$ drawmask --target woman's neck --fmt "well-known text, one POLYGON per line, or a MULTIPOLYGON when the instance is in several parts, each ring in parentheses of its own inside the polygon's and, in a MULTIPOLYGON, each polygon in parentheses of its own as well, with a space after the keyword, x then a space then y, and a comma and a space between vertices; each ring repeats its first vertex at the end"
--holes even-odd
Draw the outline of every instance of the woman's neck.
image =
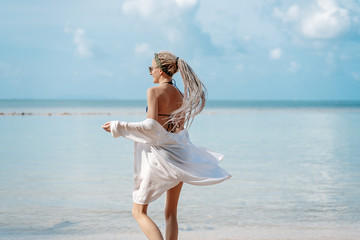
POLYGON ((162 84, 167 82, 171 82, 172 80, 172 78, 171 77, 167 78, 163 77, 159 79, 159 84, 162 84))

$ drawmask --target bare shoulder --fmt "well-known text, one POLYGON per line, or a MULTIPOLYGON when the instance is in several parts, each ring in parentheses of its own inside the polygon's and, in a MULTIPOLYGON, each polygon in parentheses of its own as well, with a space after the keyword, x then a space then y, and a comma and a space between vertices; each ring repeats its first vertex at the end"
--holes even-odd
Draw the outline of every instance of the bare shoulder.
POLYGON ((147 94, 159 95, 163 90, 160 86, 154 86, 147 89, 147 94))
POLYGON ((157 98, 159 95, 159 91, 158 86, 153 86, 155 87, 151 87, 147 89, 147 97, 150 98, 157 98))

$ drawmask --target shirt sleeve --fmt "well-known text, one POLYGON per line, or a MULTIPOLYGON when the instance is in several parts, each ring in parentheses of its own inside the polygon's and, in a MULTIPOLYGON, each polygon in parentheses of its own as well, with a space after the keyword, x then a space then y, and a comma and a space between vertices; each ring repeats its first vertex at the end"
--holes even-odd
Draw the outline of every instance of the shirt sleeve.
POLYGON ((110 128, 112 136, 115 138, 122 136, 123 137, 132 140, 136 142, 158 145, 160 140, 160 132, 157 125, 153 122, 157 120, 149 119, 149 118, 141 122, 133 122, 115 121, 111 121, 110 128))

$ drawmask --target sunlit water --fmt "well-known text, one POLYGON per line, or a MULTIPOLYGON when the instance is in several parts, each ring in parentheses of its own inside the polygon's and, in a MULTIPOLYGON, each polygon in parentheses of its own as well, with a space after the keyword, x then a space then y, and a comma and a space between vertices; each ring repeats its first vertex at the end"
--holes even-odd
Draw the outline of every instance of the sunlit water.
MULTIPOLYGON (((179 204, 179 220, 180 236, 196 239, 237 239, 240 235, 249 239, 265 239, 271 231, 277 239, 288 235, 287 239, 295 238, 288 229, 298 229, 299 233, 315 232, 338 239, 354 239, 360 236, 360 177, 360 107, 286 106, 211 106, 198 116, 190 129, 191 142, 225 154, 225 159, 220 165, 232 174, 233 178, 218 185, 203 187, 184 185, 179 204)), ((1 102, 0 113, 31 112, 39 115, 0 115, 0 239, 145 239, 131 215, 132 199, 133 143, 124 139, 114 139, 100 127, 109 120, 141 121, 145 118, 145 106, 122 104, 107 107, 104 103, 94 106, 59 103, 55 106, 47 105, 1 102), (98 115, 83 115, 78 113, 98 113, 98 115), (68 115, 58 114, 65 112, 72 113, 68 115)), ((163 231, 165 226, 163 215, 164 196, 149 206, 149 214, 163 231)))

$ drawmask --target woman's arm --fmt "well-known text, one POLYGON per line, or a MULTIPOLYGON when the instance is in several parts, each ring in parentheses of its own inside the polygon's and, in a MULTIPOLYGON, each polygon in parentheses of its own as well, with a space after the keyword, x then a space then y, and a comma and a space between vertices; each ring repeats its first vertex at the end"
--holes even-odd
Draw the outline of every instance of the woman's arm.
POLYGON ((139 142, 154 144, 158 144, 159 138, 158 125, 154 123, 154 120, 157 121, 158 111, 158 100, 155 88, 149 88, 147 92, 147 102, 148 106, 147 119, 141 122, 129 122, 115 121, 107 122, 102 126, 104 130, 112 134, 114 138, 122 136, 129 139, 139 142), (149 120, 154 119, 151 121, 149 120))
MULTIPOLYGON (((154 88, 149 88, 147 91, 147 118, 151 118, 157 120, 158 112, 158 99, 154 88)), ((110 126, 111 122, 106 122, 102 127, 104 130, 110 133, 111 133, 111 129, 110 126)))
POLYGON ((151 144, 158 145, 160 141, 161 135, 160 131, 163 128, 153 119, 147 119, 141 122, 134 122, 112 121, 108 122, 103 125, 102 128, 112 134, 113 137, 116 138, 121 136, 128 139, 138 142, 151 144))
POLYGON ((156 124, 156 120, 151 119, 147 119, 141 122, 130 122, 116 121, 112 121, 106 124, 108 125, 111 135, 116 138, 121 136, 128 139, 138 142, 146 143, 151 144, 157 145, 159 143, 160 135, 159 131, 159 127, 162 127, 156 124))
POLYGON ((151 118, 157 120, 158 116, 158 97, 156 93, 156 89, 154 87, 147 89, 147 103, 148 109, 147 114, 147 118, 151 118))

